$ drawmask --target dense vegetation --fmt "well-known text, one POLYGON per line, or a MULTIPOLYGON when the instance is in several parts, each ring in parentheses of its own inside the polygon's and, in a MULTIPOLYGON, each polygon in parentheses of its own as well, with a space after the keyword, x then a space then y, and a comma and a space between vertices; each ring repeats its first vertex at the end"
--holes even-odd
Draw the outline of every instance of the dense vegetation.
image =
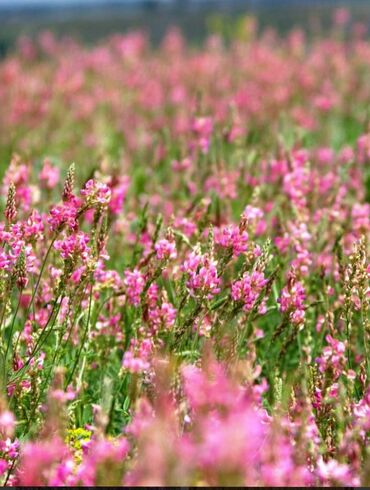
POLYGON ((252 19, 240 22, 229 45, 214 35, 199 49, 190 49, 176 30, 169 33, 158 49, 153 49, 142 34, 117 35, 90 49, 69 40, 57 41, 47 32, 35 42, 22 38, 17 52, 0 62, 0 163, 2 171, 0 241, 0 371, 2 390, 0 405, 0 471, 4 485, 370 485, 369 301, 369 264, 370 46, 358 24, 347 42, 342 37, 347 12, 339 10, 331 36, 307 42, 299 30, 282 39, 270 31, 258 37, 252 19))

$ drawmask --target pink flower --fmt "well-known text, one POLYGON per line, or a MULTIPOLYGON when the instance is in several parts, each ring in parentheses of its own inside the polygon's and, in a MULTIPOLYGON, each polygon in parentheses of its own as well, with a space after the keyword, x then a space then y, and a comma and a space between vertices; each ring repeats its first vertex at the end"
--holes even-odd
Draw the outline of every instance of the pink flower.
POLYGON ((142 273, 137 269, 132 270, 134 271, 126 270, 124 274, 124 283, 126 287, 126 294, 129 302, 135 306, 138 306, 140 302, 140 296, 144 289, 145 283, 145 279, 142 273))
POLYGON ((246 273, 241 280, 239 280, 233 283, 231 289, 231 296, 234 301, 243 301, 243 309, 246 311, 251 311, 255 303, 263 289, 268 282, 265 278, 263 272, 255 271, 250 274, 246 273))
POLYGON ((160 327, 162 326, 166 329, 170 328, 174 325, 176 317, 177 312, 171 303, 163 302, 160 306, 154 305, 148 310, 148 321, 152 328, 154 332, 157 332, 160 327))
POLYGON ((89 236, 82 232, 79 232, 74 234, 66 236, 63 240, 56 240, 54 244, 54 249, 59 250, 63 259, 76 259, 81 258, 84 263, 89 259, 90 253, 90 249, 88 246, 89 240, 89 236))
POLYGON ((8 469, 9 468, 9 464, 6 460, 1 458, 0 461, 0 476, 4 475, 4 474, 8 469))
POLYGON ((320 457, 317 464, 317 474, 323 484, 337 485, 344 486, 358 486, 359 482, 357 477, 356 479, 351 473, 350 467, 346 464, 340 463, 334 459, 330 459, 330 460, 326 462, 320 457))
POLYGON ((166 239, 160 239, 155 245, 155 247, 156 255, 159 260, 172 259, 176 259, 177 256, 176 245, 174 241, 170 241, 166 239))
POLYGON ((346 362, 346 357, 345 353, 346 349, 345 343, 335 339, 331 335, 327 335, 326 339, 329 345, 325 346, 323 350, 321 356, 316 359, 317 364, 318 363, 320 372, 325 373, 323 372, 329 371, 333 372, 335 381, 341 375, 345 368, 346 362))
MULTIPOLYGON (((48 485, 54 478, 58 471, 58 466, 70 458, 69 450, 59 438, 56 437, 49 441, 29 442, 23 445, 21 455, 20 466, 17 475, 17 484, 21 486, 41 486, 48 485)), ((66 482, 60 482, 61 485, 66 482)))
POLYGON ((111 198, 109 204, 109 208, 113 215, 118 215, 122 210, 123 204, 127 194, 128 188, 129 190, 130 181, 129 177, 125 176, 121 176, 116 179, 112 179, 112 181, 110 184, 111 194, 111 198))
POLYGON ((180 161, 176 160, 173 160, 172 162, 172 166, 173 170, 180 172, 184 171, 190 168, 192 164, 192 162, 190 158, 185 158, 180 161))
POLYGON ((189 278, 187 282, 187 286, 190 290, 191 294, 195 296, 199 294, 204 295, 209 299, 220 292, 220 284, 221 280, 218 276, 217 267, 217 261, 208 257, 208 255, 203 255, 192 252, 188 256, 181 269, 188 274, 189 278))
POLYGON ((209 117, 199 117, 193 120, 192 129, 196 138, 196 143, 197 145, 203 153, 208 153, 210 143, 210 139, 212 134, 213 128, 213 120, 209 117))
POLYGON ((343 26, 349 22, 350 18, 350 12, 347 8, 341 7, 342 8, 337 8, 334 13, 333 19, 336 25, 339 26, 343 26))
POLYGON ((79 206, 78 200, 72 199, 62 204, 54 206, 50 211, 50 216, 48 219, 50 226, 53 231, 57 230, 61 228, 65 225, 70 229, 74 231, 78 227, 77 221, 77 217, 79 206))
POLYGON ((0 413, 0 432, 3 437, 12 437, 13 434, 15 429, 15 425, 16 421, 14 415, 10 411, 6 410, 0 413))
POLYGON ((80 191, 81 195, 85 197, 86 201, 92 205, 96 203, 105 206, 109 204, 111 197, 111 191, 109 187, 105 184, 97 182, 91 179, 85 183, 85 187, 80 191))
POLYGON ((358 232, 370 232, 370 204, 366 203, 365 204, 355 203, 353 206, 351 216, 352 214, 353 229, 358 232))
POLYGON ((59 181, 59 179, 60 173, 59 168, 52 166, 52 165, 49 159, 45 159, 43 167, 40 173, 40 178, 41 180, 48 189, 52 189, 56 186, 59 181))
POLYGON ((126 351, 124 354, 122 362, 122 367, 133 373, 137 373, 145 371, 149 369, 150 365, 150 357, 152 353, 153 347, 153 342, 149 339, 143 339, 140 343, 134 340, 131 341, 130 350, 126 351))
POLYGON ((288 282, 288 284, 281 292, 278 302, 280 306, 280 311, 285 313, 289 313, 290 321, 296 325, 302 324, 304 320, 304 312, 305 290, 303 284, 292 277, 288 282))
POLYGON ((118 471, 118 476, 122 471, 124 462, 129 450, 129 444, 126 438, 121 437, 110 440, 107 438, 100 438, 96 437, 90 441, 85 449, 85 453, 81 464, 78 468, 76 479, 76 483, 80 482, 85 486, 101 486, 110 481, 118 471))
POLYGON ((243 253, 247 251, 248 245, 248 234, 245 230, 241 230, 239 226, 231 225, 218 229, 220 228, 215 229, 215 243, 225 248, 229 248, 233 250, 233 255, 236 257, 243 253))
POLYGON ((174 225, 175 227, 180 229, 187 237, 190 237, 196 232, 197 228, 196 224, 189 220, 190 219, 184 218, 179 217, 175 219, 174 225))

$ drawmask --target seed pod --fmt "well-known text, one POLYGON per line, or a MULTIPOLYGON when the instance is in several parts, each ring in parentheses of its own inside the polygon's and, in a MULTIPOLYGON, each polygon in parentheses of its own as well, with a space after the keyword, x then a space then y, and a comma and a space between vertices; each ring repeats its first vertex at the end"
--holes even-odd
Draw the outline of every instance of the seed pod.
POLYGON ((23 248, 18 257, 17 260, 15 267, 14 273, 17 287, 21 292, 27 285, 28 281, 27 277, 26 264, 26 258, 24 248, 23 248))
POLYGON ((8 224, 12 223, 15 219, 17 215, 16 205, 15 200, 16 190, 15 186, 13 182, 10 182, 9 187, 7 198, 6 206, 4 214, 8 224))
POLYGON ((105 247, 107 237, 108 225, 108 219, 107 215, 104 215, 102 221, 101 225, 97 239, 97 250, 99 255, 102 252, 105 247))
POLYGON ((215 253, 214 233, 214 230, 212 224, 209 226, 208 243, 208 247, 207 247, 211 258, 213 258, 215 253))
POLYGON ((68 170, 66 179, 64 185, 62 197, 63 201, 67 201, 71 199, 73 192, 74 185, 75 181, 75 165, 76 164, 72 163, 69 168, 68 170))

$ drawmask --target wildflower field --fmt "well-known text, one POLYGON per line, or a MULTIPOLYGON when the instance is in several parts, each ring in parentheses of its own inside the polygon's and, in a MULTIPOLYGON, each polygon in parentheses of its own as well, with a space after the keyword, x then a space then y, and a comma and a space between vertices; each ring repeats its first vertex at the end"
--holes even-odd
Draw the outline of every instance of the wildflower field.
POLYGON ((309 38, 297 29, 281 39, 270 30, 258 35, 254 21, 246 17, 227 41, 214 35, 198 48, 187 44, 176 29, 169 32, 159 47, 152 47, 143 33, 116 35, 91 47, 44 33, 34 40, 20 38, 17 50, 0 61, 0 464, 1 484, 12 486, 135 485, 370 486, 370 325, 369 321, 370 139, 370 43, 358 27, 345 37, 345 15, 338 15, 336 26, 323 38, 309 38))

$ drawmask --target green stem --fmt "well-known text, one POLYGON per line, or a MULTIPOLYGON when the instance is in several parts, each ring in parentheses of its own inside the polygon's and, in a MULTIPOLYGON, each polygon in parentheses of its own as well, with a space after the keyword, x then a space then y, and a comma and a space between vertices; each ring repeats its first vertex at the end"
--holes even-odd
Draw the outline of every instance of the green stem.
MULTIPOLYGON (((23 374, 23 373, 42 346, 49 336, 52 331, 62 303, 63 297, 60 296, 61 300, 58 305, 58 297, 54 303, 53 308, 45 326, 42 331, 38 338, 34 347, 29 357, 23 367, 17 372, 15 377, 10 381, 15 381, 19 376, 23 374), (47 330, 47 328, 54 315, 54 319, 54 320, 49 330, 46 334, 44 339, 42 344, 41 340, 47 330), (56 310, 57 304, 58 306, 56 310)), ((22 331, 20 331, 16 341, 15 350, 16 350, 22 331)))
POLYGON ((7 343, 7 347, 5 352, 4 365, 4 377, 5 375, 6 367, 6 363, 8 354, 12 340, 13 332, 14 327, 16 318, 18 313, 19 308, 22 296, 22 291, 20 291, 20 292, 16 308, 15 312, 13 316, 9 337, 9 339, 7 343))
POLYGON ((57 235, 54 235, 48 248, 45 256, 41 266, 40 270, 31 298, 31 300, 27 308, 25 319, 27 320, 31 307, 32 308, 36 294, 38 290, 39 286, 45 266, 53 245, 56 239, 57 235))
POLYGON ((84 332, 80 348, 77 355, 71 372, 67 380, 66 385, 67 386, 69 385, 73 377, 75 371, 79 362, 80 357, 85 343, 89 328, 90 318, 91 314, 92 300, 93 284, 91 283, 90 295, 89 300, 89 304, 88 315, 84 332))

